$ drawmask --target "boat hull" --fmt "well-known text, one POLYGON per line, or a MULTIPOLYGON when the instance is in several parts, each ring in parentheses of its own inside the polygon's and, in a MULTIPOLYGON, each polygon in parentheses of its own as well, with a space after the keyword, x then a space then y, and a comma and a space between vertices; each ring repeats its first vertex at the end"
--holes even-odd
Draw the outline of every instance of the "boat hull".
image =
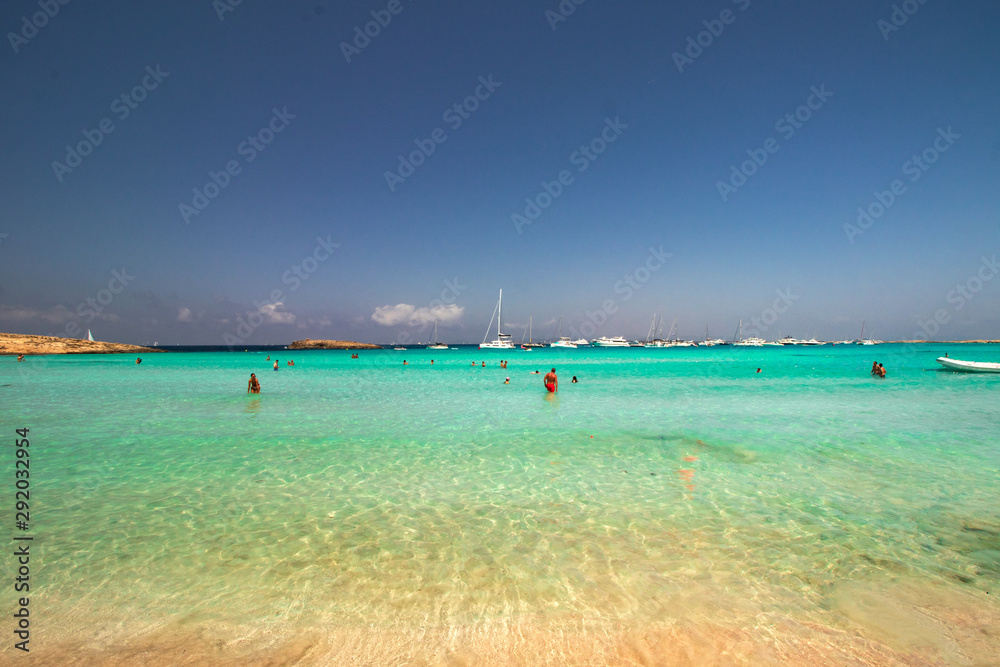
POLYGON ((936 361, 946 368, 950 370, 965 372, 994 373, 1000 373, 1000 363, 963 361, 946 357, 940 357, 936 361))

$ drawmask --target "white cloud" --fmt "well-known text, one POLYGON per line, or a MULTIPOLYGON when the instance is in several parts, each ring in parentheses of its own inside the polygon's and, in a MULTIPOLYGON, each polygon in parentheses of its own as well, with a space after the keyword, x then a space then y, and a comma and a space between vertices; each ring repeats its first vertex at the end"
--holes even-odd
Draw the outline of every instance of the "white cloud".
POLYGON ((270 324, 292 324, 296 322, 296 317, 293 313, 283 310, 283 302, 276 302, 272 304, 264 304, 258 308, 258 312, 264 317, 264 322, 270 324))
POLYGON ((178 310, 177 321, 182 322, 193 322, 193 317, 192 312, 188 307, 183 307, 178 310))
POLYGON ((389 305, 377 307, 371 318, 375 322, 384 326, 408 325, 413 326, 432 323, 436 320, 444 324, 457 323, 461 318, 464 308, 455 304, 442 304, 431 307, 424 307, 418 308, 409 304, 398 304, 394 306, 389 305))

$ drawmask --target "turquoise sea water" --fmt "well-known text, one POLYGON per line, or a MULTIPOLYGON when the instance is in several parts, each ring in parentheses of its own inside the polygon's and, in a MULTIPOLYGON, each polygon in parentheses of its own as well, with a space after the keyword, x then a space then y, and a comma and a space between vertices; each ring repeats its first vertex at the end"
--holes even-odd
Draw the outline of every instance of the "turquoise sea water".
MULTIPOLYGON (((879 662, 975 664, 1000 651, 1000 447, 997 442, 1000 376, 937 371, 936 356, 1000 362, 1000 347, 983 345, 762 348, 384 351, 277 351, 277 373, 262 353, 149 353, 140 365, 124 355, 0 358, 0 426, 12 439, 16 428, 31 428, 32 531, 38 556, 31 573, 38 658, 115 661, 139 649, 173 664, 182 649, 216 663, 261 655, 326 664, 489 663, 506 654, 514 664, 677 660, 676 648, 728 662, 879 662), (558 395, 547 395, 537 374, 555 366, 561 380, 558 395), (262 394, 245 394, 250 371, 260 377, 262 394), (884 362, 887 379, 870 377, 872 360, 884 362)), ((13 457, 5 465, 13 487, 13 457)))

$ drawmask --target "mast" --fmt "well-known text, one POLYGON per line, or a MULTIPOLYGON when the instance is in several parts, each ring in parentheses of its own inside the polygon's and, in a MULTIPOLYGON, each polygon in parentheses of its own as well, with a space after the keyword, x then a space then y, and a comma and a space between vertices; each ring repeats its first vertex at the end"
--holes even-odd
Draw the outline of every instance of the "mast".
POLYGON ((499 292, 498 309, 498 335, 497 337, 498 341, 501 340, 501 331, 502 309, 502 287, 499 292))

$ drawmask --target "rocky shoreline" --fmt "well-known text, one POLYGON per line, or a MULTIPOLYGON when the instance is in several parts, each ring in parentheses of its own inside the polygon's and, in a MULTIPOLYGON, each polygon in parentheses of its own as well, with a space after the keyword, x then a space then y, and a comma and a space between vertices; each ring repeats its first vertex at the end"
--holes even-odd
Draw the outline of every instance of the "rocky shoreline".
POLYGON ((382 349, 382 346, 374 344, 349 341, 331 340, 316 340, 307 339, 303 340, 295 341, 288 345, 288 349, 302 350, 311 349, 382 349))
POLYGON ((132 353, 148 353, 163 352, 163 350, 141 346, 70 338, 62 338, 49 336, 12 334, 0 333, 0 355, 91 354, 132 353))

